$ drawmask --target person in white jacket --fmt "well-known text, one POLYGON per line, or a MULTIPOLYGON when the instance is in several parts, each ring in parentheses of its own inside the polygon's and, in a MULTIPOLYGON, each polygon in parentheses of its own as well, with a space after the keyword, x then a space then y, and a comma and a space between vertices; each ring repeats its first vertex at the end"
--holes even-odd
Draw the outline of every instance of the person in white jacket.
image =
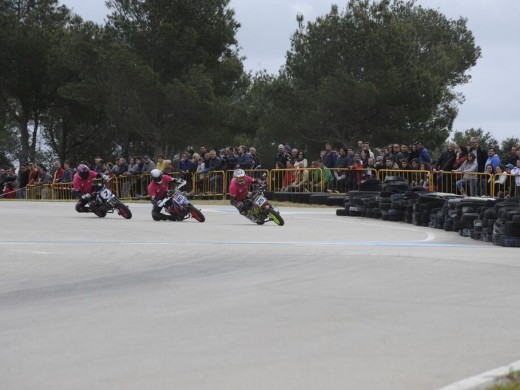
POLYGON ((478 170, 478 164, 473 153, 469 153, 467 159, 455 172, 464 172, 463 177, 456 182, 456 188, 464 195, 468 195, 468 186, 469 188, 469 195, 473 196, 477 194, 477 190, 478 176, 476 173, 478 170))

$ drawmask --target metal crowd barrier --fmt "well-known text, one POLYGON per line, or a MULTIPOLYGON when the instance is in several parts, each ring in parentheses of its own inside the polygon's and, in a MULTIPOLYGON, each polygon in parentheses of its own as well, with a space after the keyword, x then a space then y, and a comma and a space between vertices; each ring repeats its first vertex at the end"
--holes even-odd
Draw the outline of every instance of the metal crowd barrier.
MULTIPOLYGON (((520 196, 520 191, 515 180, 515 175, 505 173, 492 175, 488 173, 472 172, 437 171, 432 172, 423 170, 361 169, 340 168, 331 170, 332 177, 325 181, 325 171, 321 168, 292 168, 294 169, 250 170, 245 170, 246 174, 255 178, 266 179, 269 191, 278 192, 282 191, 291 192, 322 192, 347 193, 358 189, 361 182, 373 178, 379 178, 383 184, 388 176, 399 176, 405 178, 411 189, 418 184, 432 191, 473 196, 507 197, 520 196)), ((190 196, 203 198, 208 197, 214 198, 223 197, 227 194, 234 170, 221 170, 202 173, 187 173, 171 172, 171 176, 184 178, 187 182, 185 190, 190 196)), ((151 179, 149 173, 140 175, 125 175, 115 176, 107 184, 120 199, 137 199, 147 195, 147 187, 151 179)), ((27 186, 25 190, 25 199, 32 200, 70 200, 74 198, 72 194, 73 183, 69 182, 27 186)))

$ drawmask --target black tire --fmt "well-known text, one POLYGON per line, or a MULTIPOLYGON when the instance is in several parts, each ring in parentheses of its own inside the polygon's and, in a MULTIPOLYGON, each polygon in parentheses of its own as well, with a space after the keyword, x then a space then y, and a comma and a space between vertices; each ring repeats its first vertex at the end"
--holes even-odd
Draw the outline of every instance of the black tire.
POLYGON ((266 212, 271 220, 277 224, 277 225, 282 226, 284 225, 284 221, 283 219, 278 212, 271 208, 266 212))
POLYGON ((192 218, 193 218, 199 222, 205 222, 205 218, 204 216, 199 209, 195 208, 193 205, 189 204, 187 208, 192 218))
POLYGON ((130 219, 132 218, 132 214, 131 210, 127 206, 120 202, 119 201, 116 205, 116 209, 117 209, 119 215, 126 219, 130 219))
POLYGON ((520 222, 512 221, 506 221, 504 227, 504 231, 505 235, 517 237, 520 236, 520 222))
POLYGON ((336 209, 336 215, 339 216, 347 216, 347 210, 343 208, 344 209, 336 209))

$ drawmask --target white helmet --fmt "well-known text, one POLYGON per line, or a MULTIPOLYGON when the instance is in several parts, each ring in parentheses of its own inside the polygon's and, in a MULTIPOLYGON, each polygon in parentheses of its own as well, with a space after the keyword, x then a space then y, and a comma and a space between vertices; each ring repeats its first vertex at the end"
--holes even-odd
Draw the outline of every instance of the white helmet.
POLYGON ((234 171, 233 176, 235 179, 239 184, 243 184, 245 182, 245 178, 246 174, 245 174, 244 170, 239 168, 234 171))
POLYGON ((158 169, 152 169, 150 173, 153 181, 156 183, 160 183, 162 180, 162 176, 163 176, 162 172, 158 169))

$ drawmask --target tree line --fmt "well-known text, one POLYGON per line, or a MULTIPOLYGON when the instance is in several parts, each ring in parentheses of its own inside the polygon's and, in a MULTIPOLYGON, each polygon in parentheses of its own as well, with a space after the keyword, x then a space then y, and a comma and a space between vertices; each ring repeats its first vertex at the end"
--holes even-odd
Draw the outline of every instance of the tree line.
POLYGON ((360 138, 378 146, 394 142, 410 143, 419 138, 432 147, 448 140, 463 96, 453 89, 469 81, 468 71, 482 55, 464 18, 451 20, 436 10, 420 7, 412 0, 350 0, 342 10, 333 5, 328 14, 306 23, 301 15, 296 15, 297 28, 291 38, 285 64, 276 75, 261 72, 254 74, 245 71, 236 35, 240 25, 228 0, 108 0, 109 15, 103 25, 84 20, 56 0, 0 0, 0 159, 26 162, 49 156, 64 161, 92 160, 96 154, 109 158, 119 155, 167 154, 203 143, 217 147, 235 144, 255 145, 260 153, 272 154, 277 143, 289 143, 315 154, 326 141, 342 145, 355 144, 360 138))

